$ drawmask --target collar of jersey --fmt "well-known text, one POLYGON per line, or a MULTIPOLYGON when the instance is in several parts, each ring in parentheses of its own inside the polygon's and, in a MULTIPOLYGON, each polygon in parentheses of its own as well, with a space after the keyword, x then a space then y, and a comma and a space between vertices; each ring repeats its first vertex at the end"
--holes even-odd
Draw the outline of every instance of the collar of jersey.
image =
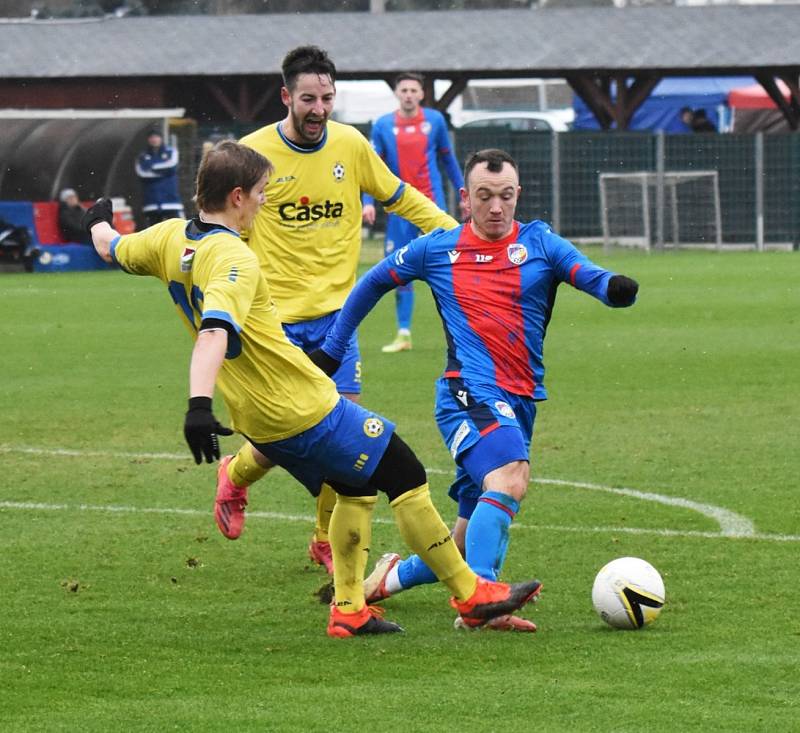
POLYGON ((483 239, 474 232, 470 224, 465 224, 464 227, 466 231, 465 242, 467 244, 481 246, 503 247, 509 244, 516 242, 519 235, 520 226, 519 222, 515 220, 510 233, 501 239, 493 241, 483 239))
POLYGON ((328 130, 326 125, 322 138, 314 147, 305 147, 298 145, 290 140, 282 131, 282 123, 277 123, 277 131, 280 137, 287 146, 293 150, 300 153, 312 153, 321 149, 326 144, 328 130))
POLYGON ((401 124, 409 125, 421 123, 425 121, 424 107, 420 107, 417 114, 412 117, 404 117, 398 109, 395 113, 395 124, 399 126, 401 124))
POLYGON ((239 238, 239 234, 234 230, 220 224, 203 222, 198 216, 188 221, 185 230, 185 234, 188 239, 195 240, 199 240, 215 232, 222 232, 231 234, 239 238))

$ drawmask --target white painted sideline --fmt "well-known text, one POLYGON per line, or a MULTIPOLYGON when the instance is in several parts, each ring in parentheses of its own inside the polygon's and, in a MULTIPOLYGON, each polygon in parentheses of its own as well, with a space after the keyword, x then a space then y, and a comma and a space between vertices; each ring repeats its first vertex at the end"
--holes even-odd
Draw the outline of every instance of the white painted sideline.
MULTIPOLYGON (((720 528, 719 532, 710 532, 620 527, 572 527, 549 525, 529 525, 516 522, 513 527, 519 530, 531 529, 564 532, 607 532, 637 534, 652 534, 666 536, 747 538, 775 541, 800 541, 800 535, 776 535, 756 532, 753 524, 749 519, 726 509, 681 498, 627 488, 615 488, 596 484, 559 479, 533 478, 532 483, 566 486, 587 490, 600 491, 692 510, 716 521, 720 528)), ((76 505, 26 502, 0 501, 0 509, 37 510, 54 511, 59 510, 170 514, 205 515, 210 513, 202 510, 171 508, 144 508, 125 506, 80 504, 76 505)), ((117 451, 91 451, 60 448, 43 448, 0 444, 0 453, 20 453, 68 457, 102 456, 116 458, 189 461, 189 457, 183 453, 141 453, 117 451)), ((248 517, 289 521, 314 522, 313 516, 252 511, 248 511, 248 517)), ((428 473, 443 475, 452 474, 452 470, 429 468, 428 473)), ((390 522, 386 520, 375 519, 379 522, 390 522)))

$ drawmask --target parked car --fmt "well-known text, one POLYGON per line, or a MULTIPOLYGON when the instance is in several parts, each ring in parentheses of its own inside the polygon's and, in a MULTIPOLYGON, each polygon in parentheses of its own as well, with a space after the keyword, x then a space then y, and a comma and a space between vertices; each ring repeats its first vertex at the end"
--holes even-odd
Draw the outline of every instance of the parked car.
POLYGON ((509 128, 513 131, 542 131, 546 132, 553 131, 557 132, 570 130, 573 116, 571 109, 562 111, 538 112, 521 111, 517 112, 486 112, 462 113, 462 121, 456 127, 474 129, 501 126, 509 128))

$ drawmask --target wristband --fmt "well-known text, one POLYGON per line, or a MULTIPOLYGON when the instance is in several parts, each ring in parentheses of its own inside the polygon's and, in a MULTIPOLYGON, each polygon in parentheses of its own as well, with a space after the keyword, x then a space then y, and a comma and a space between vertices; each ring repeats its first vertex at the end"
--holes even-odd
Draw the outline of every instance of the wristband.
POLYGON ((212 405, 212 398, 204 396, 199 396, 195 397, 191 397, 188 402, 188 409, 189 411, 201 409, 211 411, 212 405))

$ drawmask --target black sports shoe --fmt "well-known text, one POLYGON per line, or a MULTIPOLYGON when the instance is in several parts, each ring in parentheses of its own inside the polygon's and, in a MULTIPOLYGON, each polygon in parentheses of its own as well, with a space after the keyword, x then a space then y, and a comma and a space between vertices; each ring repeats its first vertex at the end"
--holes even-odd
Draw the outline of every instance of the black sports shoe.
POLYGON ((481 626, 491 619, 500 616, 510 614, 536 597, 541 590, 542 584, 537 580, 514 584, 509 584, 490 581, 479 577, 475 592, 467 601, 460 602, 455 598, 451 598, 450 603, 458 611, 463 622, 466 626, 475 627, 481 626))
POLYGON ((383 609, 373 606, 366 606, 360 611, 354 614, 345 614, 339 611, 332 603, 327 631, 328 636, 339 638, 344 638, 361 635, 403 632, 403 628, 397 624, 386 620, 382 618, 383 609))

